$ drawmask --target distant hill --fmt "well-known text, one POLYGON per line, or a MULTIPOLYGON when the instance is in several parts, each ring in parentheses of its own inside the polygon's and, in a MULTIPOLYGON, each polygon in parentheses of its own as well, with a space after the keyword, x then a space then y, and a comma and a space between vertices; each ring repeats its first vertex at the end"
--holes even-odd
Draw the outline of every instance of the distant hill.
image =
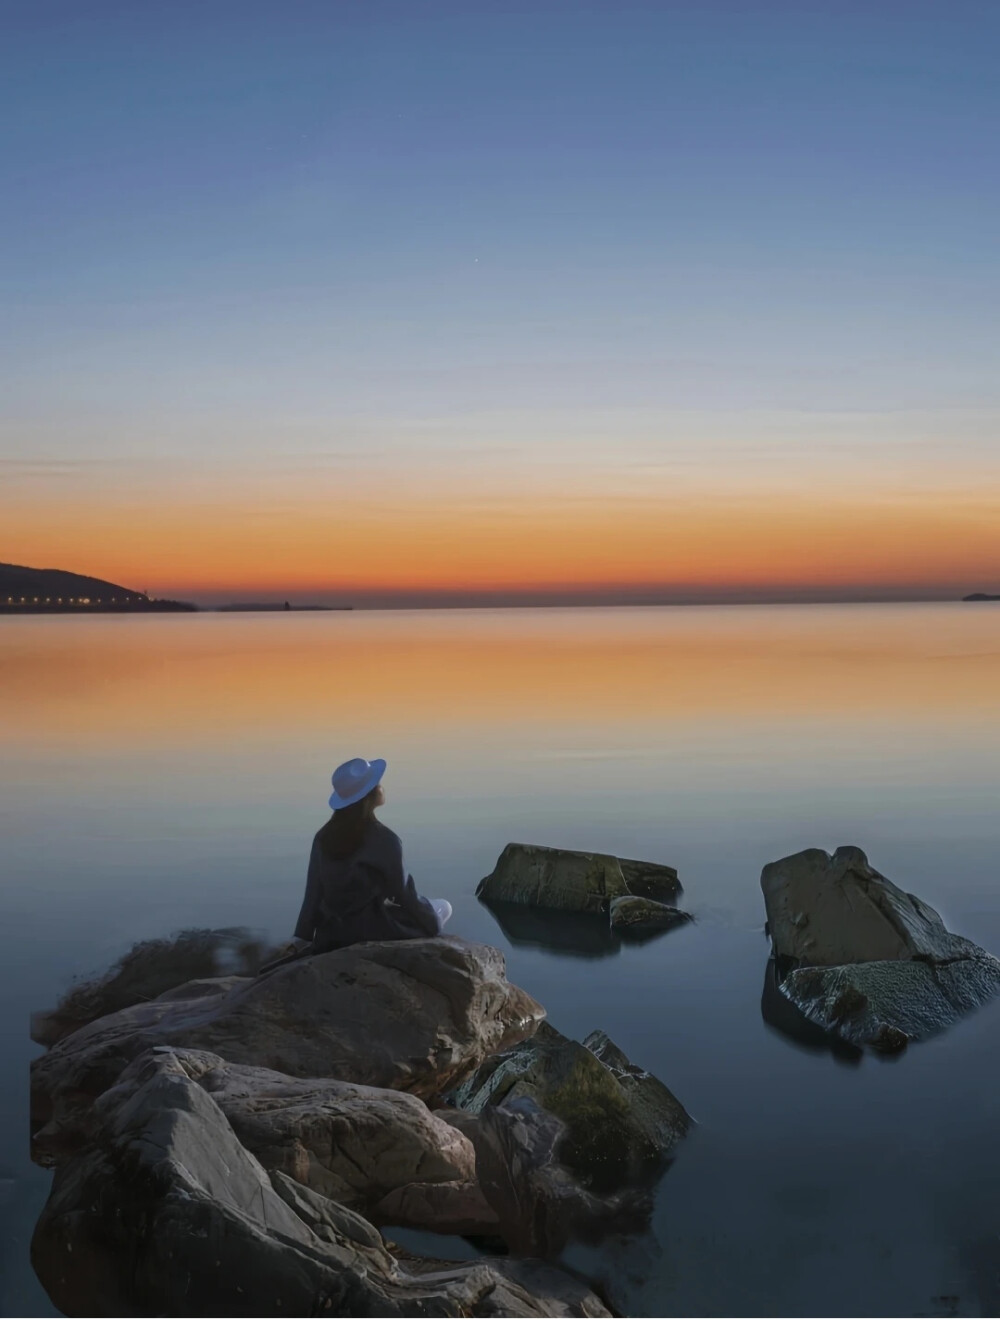
POLYGON ((0 612, 114 612, 195 610, 195 606, 187 603, 152 599, 146 594, 105 580, 56 569, 37 569, 19 565, 0 563, 0 612))
POLYGON ((1000 595, 993 595, 980 592, 976 592, 961 598, 965 601, 1000 601, 1000 595))

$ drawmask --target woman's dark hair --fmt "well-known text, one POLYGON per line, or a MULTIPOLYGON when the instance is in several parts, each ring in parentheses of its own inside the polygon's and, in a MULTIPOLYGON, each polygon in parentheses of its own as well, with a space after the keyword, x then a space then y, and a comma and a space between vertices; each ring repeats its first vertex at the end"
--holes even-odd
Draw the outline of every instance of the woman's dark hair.
POLYGON ((323 852, 329 857, 335 859, 345 858, 357 850, 373 817, 378 785, 361 800, 349 806, 335 810, 329 821, 317 832, 317 840, 323 852))

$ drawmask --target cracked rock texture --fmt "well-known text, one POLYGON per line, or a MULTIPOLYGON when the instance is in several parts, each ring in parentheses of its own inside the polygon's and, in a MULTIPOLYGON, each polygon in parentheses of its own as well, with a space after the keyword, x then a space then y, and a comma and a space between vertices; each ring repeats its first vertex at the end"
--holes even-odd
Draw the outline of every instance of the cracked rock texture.
POLYGON ((231 1064, 209 1052, 160 1047, 141 1056, 126 1069, 109 1096, 135 1089, 156 1072, 173 1071, 198 1083, 218 1104, 242 1144, 271 1172, 280 1171, 325 1196, 367 1215, 383 1198, 413 1183, 459 1187, 475 1179, 475 1156, 472 1144, 451 1126, 434 1117, 423 1101, 406 1093, 320 1078, 300 1079, 262 1068, 231 1064))

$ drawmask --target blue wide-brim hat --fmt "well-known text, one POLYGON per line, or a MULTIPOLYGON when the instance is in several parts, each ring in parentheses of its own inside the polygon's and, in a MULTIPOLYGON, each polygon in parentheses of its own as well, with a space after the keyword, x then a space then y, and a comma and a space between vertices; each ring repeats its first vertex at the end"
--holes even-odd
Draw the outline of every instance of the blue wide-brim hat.
POLYGON ((377 758, 369 762, 362 758, 355 758, 339 765, 332 775, 332 783, 334 791, 329 798, 329 804, 332 809, 337 810, 357 803, 378 785, 386 769, 386 760, 377 758))

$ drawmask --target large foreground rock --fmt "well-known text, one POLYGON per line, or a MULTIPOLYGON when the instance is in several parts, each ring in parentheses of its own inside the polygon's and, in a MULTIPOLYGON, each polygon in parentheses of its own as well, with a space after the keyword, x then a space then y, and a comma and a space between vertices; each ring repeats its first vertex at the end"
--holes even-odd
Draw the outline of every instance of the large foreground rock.
POLYGON ((583 1044, 567 1038, 545 1023, 531 1040, 490 1058, 452 1096, 455 1105, 474 1114, 527 1097, 566 1126, 558 1151, 559 1160, 593 1191, 604 1194, 640 1182, 660 1172, 693 1122, 678 1100, 656 1077, 633 1065, 603 1032, 592 1033, 583 1044))
POLYGON ((761 880, 774 955, 781 977, 780 991, 812 1022, 850 1042, 889 1051, 939 1031, 1000 993, 1000 962, 971 941, 948 931, 938 913, 916 896, 902 890, 871 867, 860 848, 842 846, 832 856, 819 849, 807 850, 764 867, 761 880))
POLYGON ((681 891, 676 870, 668 866, 598 854, 510 842, 503 850, 492 873, 481 881, 476 895, 485 902, 513 903, 578 912, 606 913, 612 899, 629 896, 651 899, 659 903, 672 904, 681 891))
POLYGON ((46 1127, 45 1144, 50 1156, 62 1138, 75 1142, 71 1128, 92 1099, 113 1084, 128 1063, 157 1044, 212 1052, 231 1063, 266 1068, 298 1078, 328 1078, 408 1092, 429 1099, 458 1084, 488 1056, 528 1038, 544 1017, 544 1010, 530 996, 507 981, 503 956, 492 947, 443 938, 365 944, 295 961, 257 979, 233 978, 195 982, 103 1018, 64 1038, 32 1065, 32 1130, 46 1127))
POLYGON ((570 1275, 535 1262, 484 1261, 460 1264, 423 1261, 417 1269, 393 1259, 375 1229, 359 1215, 276 1171, 271 1176, 241 1144, 218 1104, 202 1086, 166 1060, 153 1064, 137 1088, 118 1086, 99 1100, 93 1143, 60 1170, 32 1240, 32 1262, 54 1305, 67 1316, 308 1316, 604 1316, 607 1310, 586 1286, 570 1275))

